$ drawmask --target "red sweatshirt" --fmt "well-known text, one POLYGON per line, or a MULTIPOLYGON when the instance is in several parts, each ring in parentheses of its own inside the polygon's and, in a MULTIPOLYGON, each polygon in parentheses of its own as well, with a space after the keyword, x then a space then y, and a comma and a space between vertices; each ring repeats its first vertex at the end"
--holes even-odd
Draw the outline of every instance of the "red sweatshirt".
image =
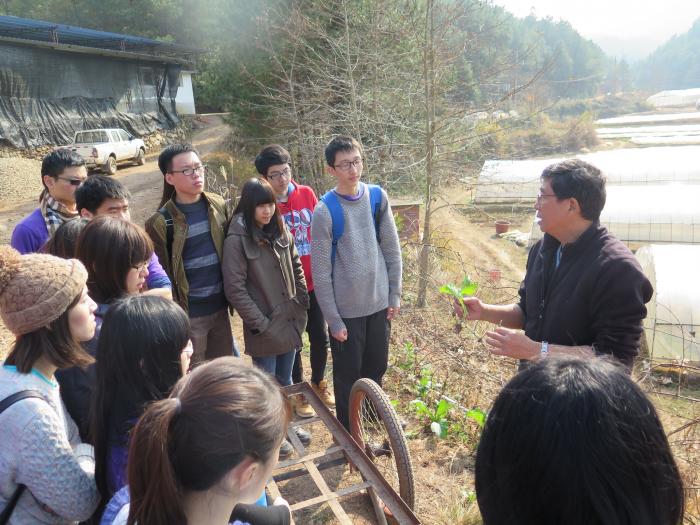
POLYGON ((311 272, 311 223, 314 210, 318 200, 313 190, 308 186, 298 184, 294 181, 290 181, 288 189, 288 202, 278 202, 277 204, 287 226, 295 240, 295 245, 299 254, 309 292, 313 290, 313 282, 311 272))

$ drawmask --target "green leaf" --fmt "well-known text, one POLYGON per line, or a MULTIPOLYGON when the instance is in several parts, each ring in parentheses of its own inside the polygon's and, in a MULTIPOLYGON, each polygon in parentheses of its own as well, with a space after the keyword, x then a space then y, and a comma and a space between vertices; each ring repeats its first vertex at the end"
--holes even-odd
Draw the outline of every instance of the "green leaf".
POLYGON ((459 289, 454 285, 452 284, 448 284, 441 286, 439 289, 440 293, 441 293, 453 296, 459 298, 460 296, 461 298, 459 289))
POLYGON ((449 428, 449 424, 447 420, 443 419, 439 421, 440 429, 440 435, 439 437, 443 439, 447 437, 448 430, 449 428))
POLYGON ((475 294, 478 288, 478 284, 470 280, 469 276, 465 276, 462 282, 460 292, 460 296, 471 296, 475 294))
POLYGON ((418 416, 422 416, 429 415, 429 411, 427 406, 421 399, 416 399, 412 401, 411 400, 410 405, 418 416))
POLYGON ((486 416, 485 412, 479 409, 472 409, 466 412, 466 416, 471 419, 477 423, 479 427, 483 427, 485 423, 486 416))
POLYGON ((446 399, 441 399, 436 408, 435 412, 435 416, 436 420, 440 420, 444 418, 448 415, 451 405, 446 399))

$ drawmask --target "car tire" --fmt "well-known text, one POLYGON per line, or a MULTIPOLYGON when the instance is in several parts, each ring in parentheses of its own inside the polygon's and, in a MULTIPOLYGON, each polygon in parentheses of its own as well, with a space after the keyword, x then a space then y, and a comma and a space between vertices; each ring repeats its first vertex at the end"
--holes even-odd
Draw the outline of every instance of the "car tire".
POLYGON ((106 174, 110 175, 114 175, 117 171, 117 164, 115 156, 109 156, 102 168, 102 171, 106 174))
POLYGON ((138 153, 134 159, 134 164, 138 166, 142 166, 146 164, 145 156, 145 152, 143 148, 139 148, 139 152, 138 153))

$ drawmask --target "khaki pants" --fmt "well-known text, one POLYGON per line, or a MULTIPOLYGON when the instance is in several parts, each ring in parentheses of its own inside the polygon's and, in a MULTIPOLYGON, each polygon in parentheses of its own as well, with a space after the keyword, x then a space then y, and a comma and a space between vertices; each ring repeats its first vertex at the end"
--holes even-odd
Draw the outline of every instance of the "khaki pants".
POLYGON ((219 357, 234 355, 233 347, 234 343, 228 310, 225 308, 220 311, 210 315, 200 317, 190 318, 191 338, 194 350, 191 362, 191 368, 205 360, 210 360, 219 357))

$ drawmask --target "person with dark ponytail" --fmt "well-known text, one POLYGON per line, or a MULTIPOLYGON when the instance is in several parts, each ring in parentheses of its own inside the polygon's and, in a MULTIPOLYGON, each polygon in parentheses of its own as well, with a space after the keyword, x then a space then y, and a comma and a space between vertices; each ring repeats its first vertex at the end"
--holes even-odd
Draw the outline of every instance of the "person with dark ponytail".
POLYGON ((149 402, 164 399, 188 369, 192 346, 189 337, 189 321, 186 313, 171 300, 156 296, 134 295, 115 302, 105 317, 97 351, 96 386, 91 408, 91 435, 95 448, 95 478, 105 504, 117 490, 126 485, 128 447, 131 430, 149 402))
POLYGON ((679 525, 683 522, 684 506, 683 483, 661 423, 653 405, 621 364, 610 358, 551 357, 537 361, 512 378, 498 396, 489 414, 477 451, 475 470, 476 493, 484 525, 679 525))
MULTIPOLYGON (((131 437, 128 471, 128 505, 124 505, 126 488, 116 494, 108 506, 101 523, 105 525, 185 525, 198 523, 225 525, 240 512, 238 504, 250 504, 257 500, 278 461, 279 449, 291 416, 289 403, 274 380, 262 371, 233 357, 222 357, 199 366, 177 383, 169 398, 152 403, 137 423, 131 437)), ((289 510, 285 505, 280 505, 274 508, 287 518, 273 521, 268 518, 264 523, 290 523, 289 510)), ((251 519, 245 522, 256 525, 261 522, 251 519)), ((245 523, 234 519, 235 524, 245 523)))

